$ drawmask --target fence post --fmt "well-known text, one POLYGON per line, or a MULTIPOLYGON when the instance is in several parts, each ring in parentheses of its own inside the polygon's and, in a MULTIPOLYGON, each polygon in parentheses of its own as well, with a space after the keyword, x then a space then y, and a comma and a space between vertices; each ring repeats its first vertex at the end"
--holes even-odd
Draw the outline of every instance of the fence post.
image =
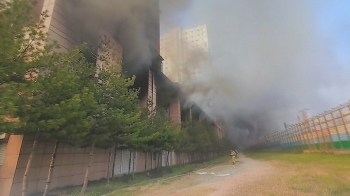
POLYGON ((298 150, 299 146, 298 143, 298 139, 295 139, 296 138, 296 134, 294 129, 294 125, 293 125, 289 127, 290 132, 292 133, 292 137, 294 138, 295 142, 295 144, 294 149, 297 150, 298 150))
POLYGON ((326 112, 325 114, 324 112, 323 117, 325 121, 326 126, 327 128, 331 143, 333 150, 336 150, 335 145, 333 140, 332 135, 330 131, 330 130, 326 116, 326 112))
POLYGON ((282 151, 284 148, 284 143, 283 132, 282 130, 279 134, 280 142, 280 147, 282 151))
POLYGON ((292 131, 292 135, 294 142, 296 151, 297 150, 300 148, 300 141, 298 137, 298 133, 296 132, 295 127, 291 127, 291 129, 290 130, 292 131))
POLYGON ((293 129, 295 130, 295 134, 297 138, 297 140, 299 144, 299 148, 302 152, 303 148, 303 144, 304 145, 301 137, 299 133, 298 125, 293 125, 293 129))
POLYGON ((282 131, 281 133, 281 137, 282 141, 281 148, 284 150, 286 144, 285 131, 282 131))
POLYGON ((294 133, 294 137, 295 136, 299 151, 300 149, 301 151, 301 145, 302 147, 301 141, 298 134, 298 129, 297 131, 296 125, 292 125, 292 129, 294 133))
POLYGON ((270 138, 270 151, 273 151, 274 149, 274 132, 272 132, 270 138))
POLYGON ((308 135, 307 130, 305 125, 305 121, 304 123, 300 123, 300 125, 302 132, 304 138, 306 138, 306 139, 308 146, 308 147, 311 152, 312 148, 311 150, 311 145, 308 135), (306 136, 305 136, 305 132, 306 132, 306 136), (304 129, 303 127, 304 125, 304 129))
POLYGON ((270 137, 271 133, 270 132, 267 136, 267 151, 270 151, 271 145, 271 135, 270 137))
MULTIPOLYGON (((344 108, 339 108, 339 110, 341 117, 343 125, 344 125, 345 131, 346 132, 349 144, 350 146, 350 138, 349 134, 345 121, 344 116, 342 110, 344 108)), ((350 107, 348 106, 349 111, 350 111, 350 107)))
POLYGON ((278 151, 279 146, 278 143, 279 145, 278 136, 278 131, 274 132, 274 147, 275 151, 278 151))
POLYGON ((341 149, 344 149, 341 139, 339 132, 338 127, 336 124, 335 118, 334 117, 334 113, 333 115, 334 111, 334 110, 332 107, 331 114, 332 120, 336 130, 337 134, 341 149))
POLYGON ((288 128, 283 131, 285 135, 285 136, 288 146, 289 151, 291 148, 292 150, 293 144, 292 146, 292 142, 289 135, 290 135, 288 128))
POLYGON ((295 144, 295 148, 298 149, 299 147, 299 142, 296 132, 294 128, 294 126, 291 126, 290 128, 292 132, 292 137, 295 144))
POLYGON ((304 121, 304 123, 303 123, 305 128, 306 134, 310 145, 310 149, 311 147, 311 141, 313 145, 312 146, 313 146, 315 151, 317 150, 313 137, 310 127, 309 122, 308 120, 304 121), (310 132, 311 134, 311 139, 313 140, 310 140, 309 133, 310 132))
POLYGON ((285 134, 286 146, 286 147, 289 151, 290 146, 290 142, 288 136, 288 130, 284 130, 285 134))
POLYGON ((278 149, 277 144, 277 139, 278 131, 274 132, 273 138, 274 142, 273 148, 275 152, 276 150, 277 152, 277 147, 278 149))
POLYGON ((312 123, 312 126, 316 135, 317 142, 319 147, 319 151, 323 151, 321 149, 321 144, 317 129, 314 120, 315 122, 315 118, 313 118, 311 119, 312 123))
POLYGON ((274 132, 272 132, 270 138, 270 151, 273 151, 274 147, 274 132))
MULTIPOLYGON (((327 142, 325 138, 324 132, 320 118, 320 115, 317 116, 318 123, 320 127, 321 135, 322 133, 323 144, 327 151, 328 151, 329 148, 327 142)), ((317 130, 317 125, 316 128, 317 130)))
POLYGON ((274 132, 272 132, 270 138, 270 152, 272 150, 273 152, 274 146, 274 132))
POLYGON ((307 143, 303 132, 303 128, 301 127, 301 123, 298 123, 297 128, 298 126, 300 137, 303 143, 303 146, 304 150, 307 150, 308 146, 307 148, 307 143))
POLYGON ((287 150, 289 147, 288 134, 289 133, 285 130, 282 132, 284 133, 285 147, 287 150))
POLYGON ((277 132, 277 138, 276 138, 278 142, 279 146, 279 150, 281 151, 282 150, 281 143, 281 136, 280 138, 281 134, 280 132, 277 132))
MULTIPOLYGON (((307 121, 305 122, 307 126, 308 131, 309 131, 311 136, 311 140, 315 149, 316 152, 317 150, 316 141, 315 142, 315 137, 311 128, 310 123, 310 119, 307 119, 309 120, 305 120, 307 121)), ((317 140, 317 134, 316 136, 316 140, 317 140)))

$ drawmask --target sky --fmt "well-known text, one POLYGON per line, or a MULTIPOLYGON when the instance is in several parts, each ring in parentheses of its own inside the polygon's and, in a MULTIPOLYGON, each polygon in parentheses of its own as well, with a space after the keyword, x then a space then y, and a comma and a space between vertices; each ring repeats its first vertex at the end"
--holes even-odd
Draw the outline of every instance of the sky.
POLYGON ((225 121, 229 137, 240 146, 245 146, 258 137, 270 131, 278 130, 283 128, 283 123, 292 124, 297 123, 297 113, 303 109, 308 109, 313 116, 337 106, 349 102, 350 96, 350 1, 344 0, 306 0, 300 1, 272 0, 161 0, 161 34, 166 34, 172 27, 192 28, 203 24, 207 25, 210 55, 212 63, 194 83, 210 87, 212 91, 212 98, 197 92, 189 96, 201 106, 212 116, 218 116, 225 121), (207 99, 212 99, 213 103, 210 107, 205 103, 207 99))

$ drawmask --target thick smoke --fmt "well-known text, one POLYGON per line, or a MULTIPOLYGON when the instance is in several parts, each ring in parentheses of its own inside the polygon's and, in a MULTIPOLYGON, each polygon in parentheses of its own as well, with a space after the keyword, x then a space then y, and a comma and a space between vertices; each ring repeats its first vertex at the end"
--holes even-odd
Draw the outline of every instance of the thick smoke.
POLYGON ((124 62, 132 72, 138 71, 151 65, 153 60, 159 55, 158 49, 159 19, 159 9, 157 1, 151 0, 68 0, 61 0, 61 6, 63 7, 74 24, 72 28, 81 33, 80 37, 85 38, 90 41, 97 38, 101 35, 107 35, 116 39, 123 46, 124 62))
POLYGON ((334 50, 334 40, 321 34, 318 27, 319 23, 317 16, 318 12, 317 1, 307 1, 231 0, 211 1, 191 0, 187 11, 180 11, 184 16, 172 15, 178 22, 171 24, 167 23, 162 26, 162 33, 166 33, 172 25, 190 28, 203 24, 207 24, 209 36, 209 45, 212 64, 191 84, 201 89, 209 89, 210 93, 204 93, 200 90, 193 92, 190 97, 212 116, 217 116, 224 119, 229 137, 237 144, 242 147, 248 146, 251 141, 265 133, 283 129, 283 123, 292 124, 297 122, 297 114, 300 109, 308 108, 313 115, 345 102, 350 98, 350 92, 346 89, 350 87, 346 74, 347 69, 337 59, 334 50))
POLYGON ((193 4, 193 0, 160 0, 160 4, 161 18, 160 17, 162 29, 165 32, 169 30, 169 29, 173 27, 178 26, 185 24, 188 19, 187 17, 186 19, 186 13, 193 4))

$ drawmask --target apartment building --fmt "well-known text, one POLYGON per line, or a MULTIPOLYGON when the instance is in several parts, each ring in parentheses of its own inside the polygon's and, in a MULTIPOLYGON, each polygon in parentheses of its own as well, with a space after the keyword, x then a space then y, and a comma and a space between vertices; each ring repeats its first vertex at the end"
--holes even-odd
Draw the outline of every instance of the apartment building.
POLYGON ((189 29, 182 29, 178 27, 172 29, 166 34, 161 37, 160 46, 160 53, 164 59, 163 64, 163 73, 168 77, 174 82, 178 82, 181 84, 193 79, 200 75, 204 68, 210 64, 209 55, 208 38, 206 25, 202 25, 197 27, 189 29))
POLYGON ((298 122, 303 122, 309 119, 310 117, 311 119, 311 115, 309 110, 307 109, 303 109, 305 110, 302 110, 298 112, 298 122))

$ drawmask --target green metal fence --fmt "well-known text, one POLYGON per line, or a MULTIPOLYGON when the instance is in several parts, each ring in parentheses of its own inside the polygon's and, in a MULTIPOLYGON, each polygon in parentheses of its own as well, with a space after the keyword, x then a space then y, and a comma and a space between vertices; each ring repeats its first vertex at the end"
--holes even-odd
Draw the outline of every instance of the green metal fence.
POLYGON ((253 143, 252 149, 257 150, 264 150, 273 151, 278 150, 303 151, 330 152, 346 150, 346 151, 350 150, 350 101, 347 104, 341 105, 337 108, 335 108, 296 124, 288 126, 285 130, 272 132, 260 138, 253 143))

